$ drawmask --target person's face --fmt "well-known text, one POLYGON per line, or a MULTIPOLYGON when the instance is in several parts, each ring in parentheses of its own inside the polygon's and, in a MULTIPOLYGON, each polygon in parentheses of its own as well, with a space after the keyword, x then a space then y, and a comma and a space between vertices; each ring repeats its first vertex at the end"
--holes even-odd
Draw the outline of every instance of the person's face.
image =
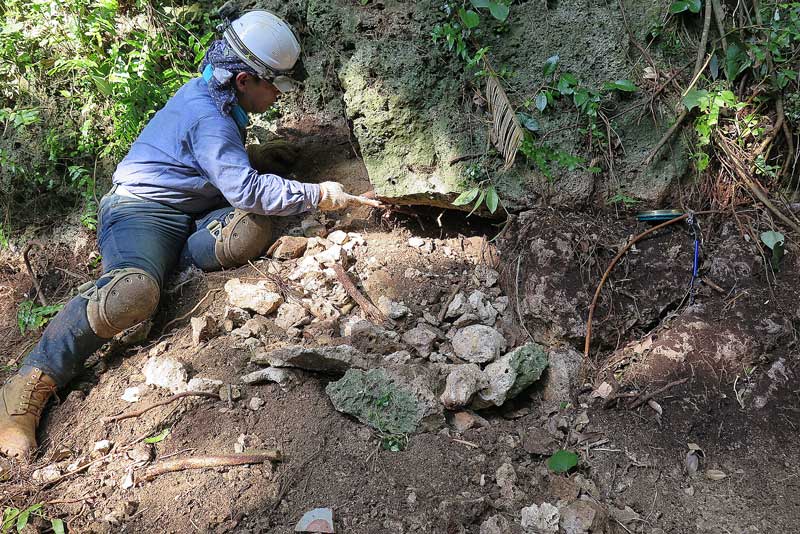
POLYGON ((258 78, 250 74, 239 72, 235 78, 238 102, 240 106, 248 113, 264 113, 274 104, 280 92, 272 83, 258 78))

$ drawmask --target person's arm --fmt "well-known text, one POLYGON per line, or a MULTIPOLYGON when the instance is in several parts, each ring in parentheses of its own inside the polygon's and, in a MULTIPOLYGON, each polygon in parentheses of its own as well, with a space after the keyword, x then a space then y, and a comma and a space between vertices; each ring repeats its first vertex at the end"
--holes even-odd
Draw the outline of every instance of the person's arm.
POLYGON ((249 212, 265 215, 293 215, 316 209, 320 200, 320 186, 286 179, 273 174, 260 174, 251 167, 246 151, 236 128, 223 118, 208 117, 198 120, 189 132, 188 140, 192 152, 206 178, 216 187, 233 207, 249 212))

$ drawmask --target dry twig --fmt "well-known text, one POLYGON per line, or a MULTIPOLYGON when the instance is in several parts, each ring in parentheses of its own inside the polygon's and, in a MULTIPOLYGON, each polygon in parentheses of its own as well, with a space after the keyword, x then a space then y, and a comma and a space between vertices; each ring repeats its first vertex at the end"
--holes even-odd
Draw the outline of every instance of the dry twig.
POLYGON ((185 319, 192 315, 203 303, 212 293, 217 292, 221 290, 220 288, 216 288, 208 291, 205 295, 189 312, 171 320, 163 326, 161 331, 162 333, 166 331, 168 327, 175 323, 185 319))
POLYGON ((669 383, 663 387, 649 394, 642 396, 638 398, 628 406, 628 410, 633 410, 646 403, 654 397, 676 386, 684 383, 688 381, 690 377, 686 377, 669 383))
POLYGON ((37 300, 39 301, 42 306, 48 306, 48 303, 42 291, 38 280, 32 268, 28 255, 33 247, 41 249, 42 245, 36 241, 31 241, 24 250, 23 255, 24 264, 35 288, 37 300))
POLYGON ((101 420, 103 424, 107 424, 130 418, 138 417, 155 408, 169 404, 185 397, 194 396, 213 398, 219 400, 219 395, 215 393, 202 392, 196 391, 190 391, 173 395, 172 397, 157 402, 139 410, 137 410, 114 416, 104 418, 101 420))
POLYGON ((347 274, 342 266, 338 264, 334 264, 333 269, 336 274, 339 281, 343 286, 346 291, 361 308, 364 312, 373 322, 380 323, 384 323, 387 319, 383 314, 368 298, 361 294, 347 274))

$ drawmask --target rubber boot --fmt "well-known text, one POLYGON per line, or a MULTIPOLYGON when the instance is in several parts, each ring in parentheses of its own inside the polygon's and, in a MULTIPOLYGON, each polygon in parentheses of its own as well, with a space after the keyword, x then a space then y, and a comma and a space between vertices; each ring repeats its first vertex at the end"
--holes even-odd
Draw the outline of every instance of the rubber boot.
POLYGON ((7 381, 0 391, 0 453, 10 457, 28 457, 36 447, 36 429, 45 405, 56 389, 55 381, 48 376, 43 374, 39 368, 34 367, 25 374, 16 374, 7 381))

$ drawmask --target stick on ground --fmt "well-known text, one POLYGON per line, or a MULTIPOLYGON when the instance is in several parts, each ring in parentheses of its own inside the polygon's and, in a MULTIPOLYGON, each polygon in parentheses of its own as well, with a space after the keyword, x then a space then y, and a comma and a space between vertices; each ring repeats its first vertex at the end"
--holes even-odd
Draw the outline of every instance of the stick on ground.
POLYGON ((149 481, 160 475, 168 473, 191 469, 203 469, 219 467, 255 464, 264 463, 268 461, 281 461, 284 457, 278 449, 269 449, 238 454, 176 458, 161 462, 145 470, 142 480, 149 481))
POLYGON ((114 416, 103 418, 101 423, 107 424, 130 418, 138 417, 155 408, 169 404, 185 397, 194 396, 213 398, 219 400, 219 395, 215 393, 201 392, 190 391, 176 394, 168 398, 150 405, 141 409, 114 416))
POLYGON ((640 397, 631 404, 628 408, 629 410, 633 410, 637 408, 650 400, 654 397, 676 386, 684 383, 688 381, 690 377, 685 377, 685 378, 671 382, 659 389, 647 395, 640 397))
POLYGON ((348 294, 362 309, 369 318, 374 322, 379 323, 383 323, 387 320, 383 313, 371 302, 365 296, 361 294, 347 274, 342 266, 338 264, 334 264, 333 269, 337 276, 337 278, 348 294))

